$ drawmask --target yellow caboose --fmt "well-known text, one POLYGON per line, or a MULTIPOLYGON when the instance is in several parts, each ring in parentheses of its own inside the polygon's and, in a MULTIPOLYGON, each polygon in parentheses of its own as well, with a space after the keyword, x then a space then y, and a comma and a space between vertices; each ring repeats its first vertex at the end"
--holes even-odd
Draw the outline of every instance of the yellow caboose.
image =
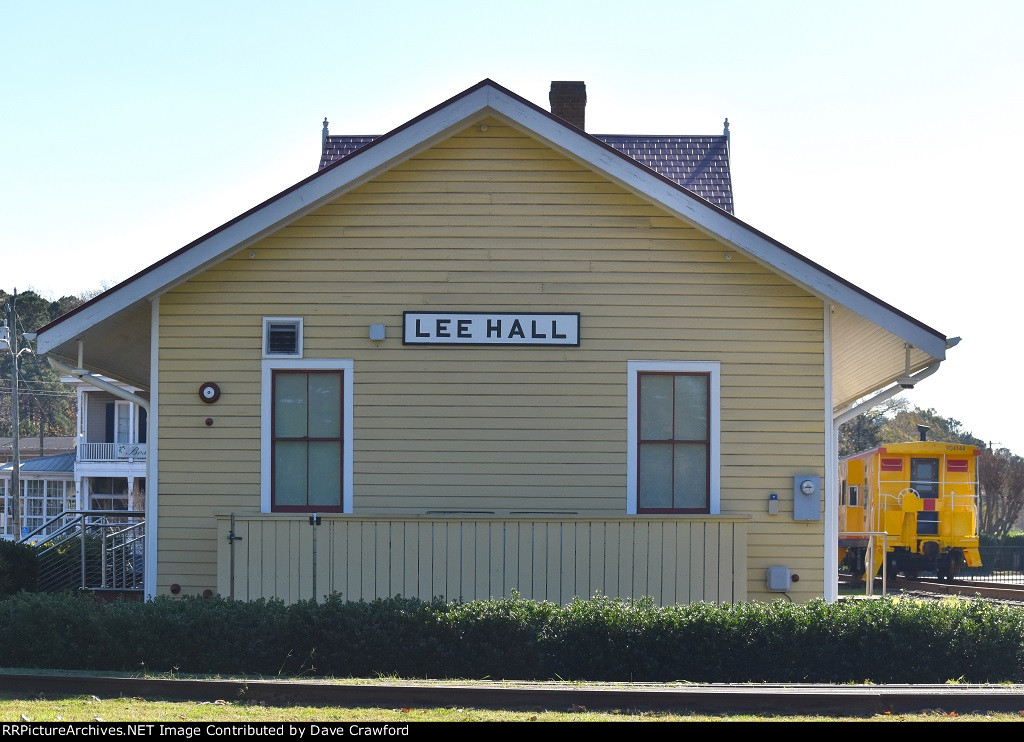
POLYGON ((923 441, 891 444, 852 456, 840 462, 839 513, 839 560, 857 575, 864 575, 870 546, 874 574, 881 568, 884 548, 890 576, 901 572, 909 578, 933 569, 941 580, 952 581, 963 564, 979 568, 977 457, 981 450, 975 446, 923 441), (886 538, 867 535, 884 533, 886 538))

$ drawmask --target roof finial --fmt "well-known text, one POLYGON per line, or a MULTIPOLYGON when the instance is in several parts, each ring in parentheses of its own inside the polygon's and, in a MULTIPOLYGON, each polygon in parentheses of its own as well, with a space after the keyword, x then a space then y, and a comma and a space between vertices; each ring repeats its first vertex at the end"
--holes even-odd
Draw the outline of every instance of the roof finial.
POLYGON ((724 123, 723 131, 723 135, 728 139, 730 136, 729 126, 729 122, 728 118, 725 118, 724 123))
POLYGON ((322 147, 326 146, 326 142, 329 134, 328 125, 328 119, 325 117, 323 121, 322 140, 322 147))

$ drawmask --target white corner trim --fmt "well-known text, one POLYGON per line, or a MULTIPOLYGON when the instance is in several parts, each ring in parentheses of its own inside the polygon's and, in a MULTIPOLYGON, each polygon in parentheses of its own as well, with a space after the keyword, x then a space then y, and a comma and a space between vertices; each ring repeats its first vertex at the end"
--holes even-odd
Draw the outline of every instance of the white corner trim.
POLYGON ((823 372, 824 400, 825 464, 822 490, 824 498, 824 600, 830 603, 838 601, 838 494, 836 490, 838 486, 838 424, 834 422, 832 406, 833 382, 832 325, 831 321, 832 305, 825 301, 823 309, 824 347, 823 372))
POLYGON ((145 497, 146 527, 144 582, 144 598, 148 600, 156 597, 158 568, 158 505, 159 483, 159 353, 160 302, 158 297, 152 300, 151 305, 150 378, 150 395, 147 428, 146 493, 145 497))
POLYGON ((627 470, 626 513, 634 516, 637 512, 637 474, 638 436, 637 377, 639 372, 656 371, 708 373, 710 377, 709 392, 709 433, 710 441, 709 460, 710 514, 721 514, 721 473, 720 469, 721 447, 721 363, 716 361, 695 362, 687 361, 664 361, 638 360, 627 362, 627 470))
POLYGON ((351 513, 353 506, 353 376, 354 364, 353 359, 318 359, 272 358, 262 360, 261 375, 261 409, 260 434, 261 438, 260 469, 260 498, 262 514, 271 512, 271 475, 272 469, 271 454, 272 384, 273 370, 343 370, 343 453, 342 504, 344 513, 351 513))

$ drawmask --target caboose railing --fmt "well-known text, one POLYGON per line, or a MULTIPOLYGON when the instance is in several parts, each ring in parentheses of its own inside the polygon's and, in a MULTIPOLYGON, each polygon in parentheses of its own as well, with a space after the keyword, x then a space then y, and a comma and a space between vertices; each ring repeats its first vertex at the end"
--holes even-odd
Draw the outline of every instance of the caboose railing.
POLYGON ((868 541, 865 556, 865 595, 869 597, 874 595, 874 580, 872 576, 875 574, 874 556, 875 552, 875 539, 882 538, 882 569, 881 598, 887 594, 887 582, 888 560, 884 557, 888 550, 888 544, 889 534, 884 531, 862 531, 860 532, 840 532, 838 535, 840 539, 849 538, 859 539, 863 537, 868 541))

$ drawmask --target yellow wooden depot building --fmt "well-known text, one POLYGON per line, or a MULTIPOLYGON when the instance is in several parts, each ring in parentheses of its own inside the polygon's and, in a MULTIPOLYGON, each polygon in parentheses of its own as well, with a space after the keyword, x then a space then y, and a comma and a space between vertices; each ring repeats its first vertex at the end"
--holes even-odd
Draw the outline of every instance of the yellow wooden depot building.
POLYGON ((512 595, 563 602, 578 596, 652 597, 657 603, 837 598, 836 426, 868 404, 934 372, 953 341, 786 247, 655 168, 486 79, 397 128, 342 155, 308 177, 41 329, 37 344, 58 368, 87 382, 102 374, 138 388, 148 410, 146 593, 305 600, 336 591, 352 601, 394 595, 472 599, 512 595))

